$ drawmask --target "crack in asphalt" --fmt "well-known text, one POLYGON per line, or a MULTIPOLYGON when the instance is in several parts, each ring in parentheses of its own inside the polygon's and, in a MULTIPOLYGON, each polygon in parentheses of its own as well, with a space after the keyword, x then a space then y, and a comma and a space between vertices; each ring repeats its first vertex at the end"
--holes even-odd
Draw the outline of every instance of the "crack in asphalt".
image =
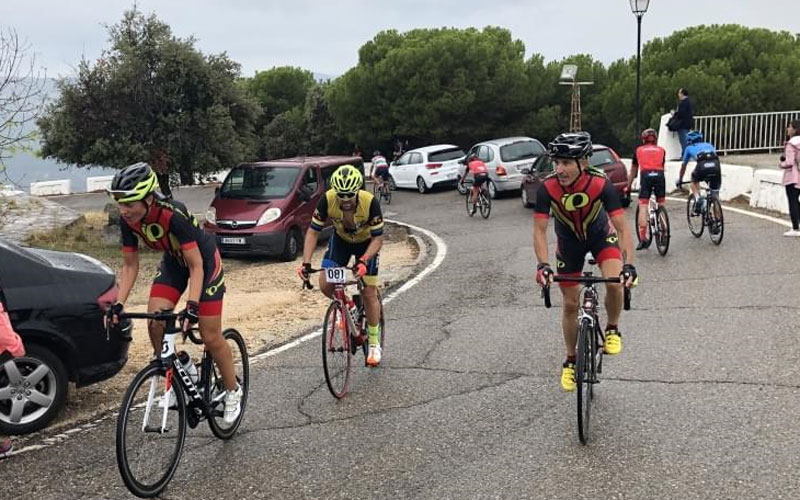
POLYGON ((449 330, 449 326, 461 318, 452 318, 447 320, 437 319, 437 322, 441 324, 441 328, 440 330, 443 335, 438 339, 434 343, 423 356, 419 366, 427 364, 429 358, 438 347, 446 341, 452 338, 452 334, 449 330))
MULTIPOLYGON (((429 399, 405 405, 394 405, 372 410, 368 410, 352 415, 334 418, 314 420, 313 417, 306 422, 298 424, 270 427, 250 430, 245 434, 257 433, 275 430, 288 430, 309 427, 307 426, 333 423, 337 423, 362 418, 366 416, 377 416, 388 413, 395 410, 405 410, 424 406, 436 402, 452 398, 480 392, 484 390, 496 388, 524 377, 525 376, 510 376, 498 382, 484 385, 477 387, 447 394, 429 399)), ((303 416, 308 416, 304 412, 303 416)))
POLYGON ((750 387, 775 388, 800 389, 800 385, 796 384, 774 383, 770 383, 728 380, 710 380, 706 379, 688 380, 673 380, 651 379, 641 379, 621 377, 605 377, 600 380, 604 380, 624 382, 646 383, 672 385, 681 385, 700 384, 711 385, 730 385, 750 387))

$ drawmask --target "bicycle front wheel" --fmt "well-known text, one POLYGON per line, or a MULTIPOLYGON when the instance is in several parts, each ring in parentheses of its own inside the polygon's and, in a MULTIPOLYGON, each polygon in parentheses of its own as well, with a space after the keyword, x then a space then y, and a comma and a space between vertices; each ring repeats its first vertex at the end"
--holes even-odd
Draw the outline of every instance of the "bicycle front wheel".
POLYGON ((722 207, 720 202, 716 197, 712 197, 708 209, 708 215, 709 235, 712 242, 716 245, 721 244, 724 234, 724 223, 722 207))
POLYGON ((656 214, 656 223, 657 227, 656 242, 656 246, 658 251, 661 256, 665 256, 668 250, 670 241, 670 228, 668 215, 665 207, 658 207, 656 214))
POLYGON ((688 225, 691 233, 697 238, 701 237, 704 231, 704 218, 702 214, 695 214, 695 206, 697 202, 694 196, 690 195, 687 201, 687 205, 686 212, 688 225))
POLYGON ((350 375, 352 364, 352 353, 350 347, 349 333, 346 324, 346 312, 338 301, 333 301, 327 309, 323 323, 322 344, 322 350, 323 366, 326 383, 332 395, 338 399, 344 397, 348 391, 350 375))
POLYGON ((491 198, 484 193, 482 191, 479 196, 480 203, 480 209, 481 215, 484 219, 488 218, 491 212, 491 198))
POLYGON ((593 389, 596 346, 592 323, 585 318, 580 324, 577 347, 577 357, 575 370, 576 374, 577 394, 577 416, 579 439, 582 444, 587 444, 589 437, 589 429, 591 409, 591 402, 593 398, 593 389))
POLYGON ((165 368, 158 364, 151 364, 135 376, 125 393, 117 420, 116 435, 116 454, 118 467, 124 483, 131 493, 142 498, 152 497, 161 493, 168 484, 176 471, 181 455, 186 433, 186 410, 183 391, 177 383, 171 383, 171 389, 166 391, 165 368))
POLYGON ((235 375, 237 382, 242 390, 242 395, 240 400, 241 410, 239 415, 234 422, 229 424, 224 421, 224 411, 226 390, 223 381, 222 376, 214 362, 208 359, 210 376, 208 383, 204 389, 204 398, 209 406, 208 424, 213 434, 220 439, 227 440, 233 437, 242 422, 245 412, 249 390, 249 358, 246 345, 241 335, 237 330, 230 328, 223 331, 223 337, 231 350, 235 375))

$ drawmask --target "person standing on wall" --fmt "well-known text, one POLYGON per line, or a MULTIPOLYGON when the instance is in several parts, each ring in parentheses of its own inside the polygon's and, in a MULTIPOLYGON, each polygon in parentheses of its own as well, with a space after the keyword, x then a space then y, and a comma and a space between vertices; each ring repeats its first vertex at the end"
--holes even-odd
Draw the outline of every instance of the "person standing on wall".
POLYGON ((694 105, 692 101, 689 97, 689 93, 687 89, 682 87, 677 90, 678 105, 672 117, 676 120, 676 128, 681 146, 681 157, 683 157, 687 144, 687 136, 690 130, 692 130, 694 125, 694 105))

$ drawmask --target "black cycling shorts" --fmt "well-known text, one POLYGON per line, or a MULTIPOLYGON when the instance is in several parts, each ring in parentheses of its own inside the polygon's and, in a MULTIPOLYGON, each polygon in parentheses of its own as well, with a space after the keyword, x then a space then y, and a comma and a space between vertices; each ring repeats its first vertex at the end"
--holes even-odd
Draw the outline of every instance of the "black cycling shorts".
MULTIPOLYGON (((189 280, 189 269, 177 259, 165 253, 151 287, 150 297, 164 298, 176 305, 185 290, 189 280)), ((215 251, 214 259, 209 262, 203 261, 204 274, 203 289, 200 296, 198 312, 199 316, 220 316, 222 312, 223 297, 225 292, 224 275, 219 252, 215 251)))
POLYGON ((484 174, 477 174, 474 176, 473 183, 474 186, 478 187, 480 186, 488 180, 488 174, 482 173, 484 174))
MULTIPOLYGON (((604 236, 597 237, 590 241, 580 241, 575 238, 558 238, 556 252, 556 274, 562 276, 581 276, 585 261, 586 254, 591 253, 598 264, 614 259, 622 261, 622 256, 619 246, 617 232, 610 226, 608 233, 604 236)), ((559 284, 563 287, 576 286, 580 283, 564 282, 559 284)))
POLYGON ((390 178, 389 169, 388 167, 380 167, 382 168, 377 168, 374 173, 375 177, 379 177, 386 181, 390 178))
POLYGON ((647 204, 652 194, 655 194, 658 202, 661 203, 664 201, 666 194, 666 186, 664 172, 659 170, 651 170, 647 171, 642 171, 640 175, 639 204, 647 204))
MULTIPOLYGON (((371 240, 359 243, 351 243, 347 242, 334 233, 329 239, 327 251, 324 255, 321 268, 325 269, 335 267, 348 267, 350 264, 351 257, 360 258, 366 251, 371 240)), ((367 273, 364 279, 364 283, 368 285, 374 286, 378 284, 379 261, 379 256, 377 255, 367 262, 367 273)))
POLYGON ((694 182, 700 182, 704 181, 708 183, 711 190, 719 190, 721 187, 721 169, 719 159, 715 158, 704 159, 698 158, 695 168, 691 175, 691 180, 694 182))

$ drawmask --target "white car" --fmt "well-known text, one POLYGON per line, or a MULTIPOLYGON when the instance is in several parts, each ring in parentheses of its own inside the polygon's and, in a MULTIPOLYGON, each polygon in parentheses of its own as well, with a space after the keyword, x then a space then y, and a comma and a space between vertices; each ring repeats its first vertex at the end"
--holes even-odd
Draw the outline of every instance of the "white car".
POLYGON ((395 185, 401 188, 415 188, 421 193, 426 193, 435 186, 444 185, 455 186, 458 179, 459 167, 459 160, 465 157, 464 151, 458 146, 447 144, 440 144, 409 150, 394 162, 390 163, 389 172, 395 185))

